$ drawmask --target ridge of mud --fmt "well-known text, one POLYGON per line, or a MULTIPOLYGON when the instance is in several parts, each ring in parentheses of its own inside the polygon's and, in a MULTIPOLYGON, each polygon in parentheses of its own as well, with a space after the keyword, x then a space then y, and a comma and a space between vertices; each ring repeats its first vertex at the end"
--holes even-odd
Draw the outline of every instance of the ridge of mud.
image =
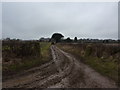
POLYGON ((115 82, 101 75, 97 72, 88 66, 84 64, 83 63, 78 61, 75 57, 70 54, 63 51, 54 45, 51 46, 51 51, 53 59, 51 62, 45 64, 39 67, 34 68, 26 71, 24 71, 24 73, 17 76, 11 79, 9 79, 3 82, 3 88, 117 88, 117 85, 116 87, 115 82))

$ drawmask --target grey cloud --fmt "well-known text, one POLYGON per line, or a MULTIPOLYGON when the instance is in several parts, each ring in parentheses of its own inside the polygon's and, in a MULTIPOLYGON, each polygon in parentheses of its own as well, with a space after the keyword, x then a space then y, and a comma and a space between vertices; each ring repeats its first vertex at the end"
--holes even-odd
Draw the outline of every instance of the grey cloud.
POLYGON ((3 26, 3 38, 9 37, 13 38, 30 39, 38 39, 41 37, 51 37, 51 35, 55 32, 60 32, 64 34, 66 38, 68 36, 73 38, 76 36, 79 38, 106 38, 117 39, 118 27, 117 22, 118 24, 118 18, 117 14, 118 8, 117 6, 118 4, 114 2, 108 3, 102 2, 104 3, 81 3, 83 2, 77 3, 68 3, 70 2, 64 3, 58 3, 52 2, 48 3, 44 3, 40 2, 42 3, 3 3, 2 10, 4 11, 2 12, 3 18, 3 22, 2 20, 3 26))
POLYGON ((0 3, 0 40, 2 37, 2 3, 0 3))

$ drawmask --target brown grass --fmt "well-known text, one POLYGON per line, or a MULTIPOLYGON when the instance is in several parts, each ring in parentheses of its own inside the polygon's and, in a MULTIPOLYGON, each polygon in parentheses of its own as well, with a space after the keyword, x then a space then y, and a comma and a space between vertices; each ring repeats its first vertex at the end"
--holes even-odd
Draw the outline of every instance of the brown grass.
POLYGON ((108 44, 110 45, 106 44, 58 44, 57 46, 63 50, 70 53, 75 56, 79 61, 80 59, 83 63, 87 64, 93 68, 97 71, 104 75, 109 77, 117 82, 118 82, 118 66, 120 66, 119 61, 120 63, 120 45, 116 44, 117 45, 113 44, 108 44))

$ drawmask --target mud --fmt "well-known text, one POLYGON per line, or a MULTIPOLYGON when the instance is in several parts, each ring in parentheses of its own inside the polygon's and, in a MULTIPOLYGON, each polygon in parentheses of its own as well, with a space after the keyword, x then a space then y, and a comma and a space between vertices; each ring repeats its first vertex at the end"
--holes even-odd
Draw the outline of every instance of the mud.
POLYGON ((74 56, 71 55, 63 51, 56 47, 57 46, 52 45, 51 47, 51 51, 53 58, 50 62, 43 65, 39 67, 37 67, 24 71, 21 73, 20 74, 9 77, 3 81, 3 88, 117 88, 117 87, 114 81, 109 79, 109 78, 103 76, 97 72, 81 62, 80 61, 80 60, 75 59, 74 56))

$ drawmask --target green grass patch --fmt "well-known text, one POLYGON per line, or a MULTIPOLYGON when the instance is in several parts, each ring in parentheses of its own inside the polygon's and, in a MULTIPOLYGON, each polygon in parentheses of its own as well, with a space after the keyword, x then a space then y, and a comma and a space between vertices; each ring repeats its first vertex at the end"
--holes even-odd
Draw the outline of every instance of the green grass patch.
POLYGON ((92 67, 93 68, 97 71, 101 73, 101 74, 109 77, 116 81, 118 80, 118 66, 116 62, 105 60, 104 61, 101 59, 96 57, 92 57, 90 56, 88 57, 84 57, 85 59, 85 63, 92 67))
POLYGON ((50 58, 51 54, 50 49, 51 43, 45 42, 40 42, 41 50, 42 61, 43 60, 48 60, 52 58, 50 58))
POLYGON ((16 73, 20 71, 29 69, 40 65, 46 63, 46 61, 41 60, 38 58, 34 59, 29 59, 29 61, 27 60, 23 61, 25 62, 20 63, 7 66, 8 69, 7 72, 16 73))

